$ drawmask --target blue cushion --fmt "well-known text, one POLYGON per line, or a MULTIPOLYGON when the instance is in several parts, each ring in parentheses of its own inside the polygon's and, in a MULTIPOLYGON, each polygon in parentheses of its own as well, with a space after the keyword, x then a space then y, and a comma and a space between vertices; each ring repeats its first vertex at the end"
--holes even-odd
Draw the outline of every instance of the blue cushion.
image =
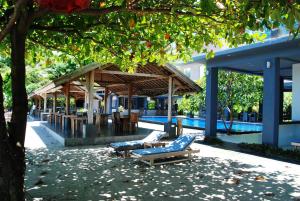
POLYGON ((179 137, 166 147, 160 147, 156 148, 142 149, 134 150, 133 152, 134 154, 143 155, 150 155, 164 153, 174 152, 183 151, 190 146, 190 144, 194 141, 195 137, 196 136, 186 135, 182 135, 179 137))
POLYGON ((110 146, 114 148, 123 148, 132 147, 139 146, 143 146, 144 142, 141 140, 137 140, 135 141, 131 141, 121 142, 111 143, 110 146))
POLYGON ((292 139, 291 142, 298 143, 300 143, 300 139, 292 139))

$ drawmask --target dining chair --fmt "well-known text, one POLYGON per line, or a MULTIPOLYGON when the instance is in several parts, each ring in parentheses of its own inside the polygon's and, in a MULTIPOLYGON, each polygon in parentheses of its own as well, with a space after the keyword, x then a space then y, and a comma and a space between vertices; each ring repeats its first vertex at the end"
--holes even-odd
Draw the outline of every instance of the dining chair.
POLYGON ((177 136, 179 136, 183 134, 183 127, 182 122, 182 118, 177 118, 177 136))
POLYGON ((140 114, 136 113, 131 113, 130 116, 130 132, 135 131, 136 131, 136 128, 138 128, 138 115, 140 114))
POLYGON ((122 126, 120 116, 120 112, 114 112, 112 116, 113 117, 112 121, 113 123, 113 127, 115 132, 120 132, 122 130, 122 126))

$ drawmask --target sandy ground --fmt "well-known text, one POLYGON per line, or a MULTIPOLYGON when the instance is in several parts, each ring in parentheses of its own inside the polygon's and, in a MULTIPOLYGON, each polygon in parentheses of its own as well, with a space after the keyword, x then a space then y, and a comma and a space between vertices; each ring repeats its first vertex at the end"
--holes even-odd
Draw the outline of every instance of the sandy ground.
POLYGON ((48 134, 46 130, 40 127, 34 122, 29 122, 28 126, 25 146, 27 147, 26 157, 27 165, 25 182, 27 194, 27 198, 35 200, 140 200, 266 200, 300 200, 300 166, 293 164, 278 161, 250 155, 211 147, 194 143, 192 147, 202 151, 190 162, 181 163, 170 165, 165 165, 154 167, 149 167, 139 162, 135 159, 125 159, 116 157, 109 148, 102 146, 64 148, 48 134))

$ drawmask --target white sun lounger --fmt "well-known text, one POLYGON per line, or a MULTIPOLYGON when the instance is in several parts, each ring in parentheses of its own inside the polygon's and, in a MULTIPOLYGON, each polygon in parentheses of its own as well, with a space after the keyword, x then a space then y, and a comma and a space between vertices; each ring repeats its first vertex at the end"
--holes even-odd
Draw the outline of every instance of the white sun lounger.
POLYGON ((165 132, 161 131, 152 131, 148 136, 141 140, 129 141, 112 143, 111 142, 110 147, 114 148, 115 151, 119 152, 124 151, 126 156, 128 155, 128 151, 136 149, 140 149, 144 147, 144 143, 147 142, 157 142, 161 140, 163 138, 168 136, 169 135, 165 132))
POLYGON ((291 145, 295 147, 297 149, 299 149, 300 147, 300 140, 297 140, 295 139, 291 141, 291 145))

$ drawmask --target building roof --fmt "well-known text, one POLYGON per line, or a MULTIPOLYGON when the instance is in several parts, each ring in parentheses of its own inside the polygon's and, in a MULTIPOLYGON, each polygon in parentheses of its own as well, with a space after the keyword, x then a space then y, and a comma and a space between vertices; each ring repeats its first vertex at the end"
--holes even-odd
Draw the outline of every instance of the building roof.
POLYGON ((29 98, 47 93, 53 94, 54 92, 63 93, 65 84, 70 83, 70 92, 71 96, 77 96, 77 98, 83 98, 86 90, 85 83, 85 75, 89 72, 95 70, 95 79, 94 90, 102 90, 106 87, 109 91, 118 95, 124 95, 128 94, 128 84, 132 83, 133 89, 133 95, 156 96, 168 93, 168 85, 170 76, 174 78, 174 90, 176 94, 192 93, 201 91, 201 88, 194 82, 174 67, 173 65, 169 64, 162 66, 152 63, 148 63, 147 65, 138 67, 135 73, 122 72, 119 67, 113 64, 106 64, 92 63, 76 70, 53 81, 47 85, 40 88, 29 95, 29 98))
MULTIPOLYGON (((261 42, 250 44, 242 45, 238 47, 232 48, 228 48, 217 50, 215 52, 215 57, 221 56, 224 55, 233 54, 239 52, 245 51, 262 47, 266 47, 272 45, 281 43, 289 41, 292 38, 288 36, 284 36, 284 37, 277 38, 275 39, 271 39, 261 42)), ((199 62, 204 63, 207 61, 206 56, 206 54, 200 54, 193 57, 193 59, 194 62, 199 62)))
POLYGON ((216 52, 214 58, 210 59, 206 59, 204 54, 193 58, 195 59, 193 60, 204 63, 209 67, 215 67, 233 70, 252 74, 263 75, 263 70, 266 65, 266 62, 270 59, 275 57, 280 58, 280 62, 281 70, 280 72, 281 76, 290 79, 292 74, 292 65, 296 63, 300 63, 300 38, 294 39, 290 37, 284 37, 276 39, 270 40, 261 43, 257 43, 249 45, 242 46, 237 48, 228 49, 216 52))

